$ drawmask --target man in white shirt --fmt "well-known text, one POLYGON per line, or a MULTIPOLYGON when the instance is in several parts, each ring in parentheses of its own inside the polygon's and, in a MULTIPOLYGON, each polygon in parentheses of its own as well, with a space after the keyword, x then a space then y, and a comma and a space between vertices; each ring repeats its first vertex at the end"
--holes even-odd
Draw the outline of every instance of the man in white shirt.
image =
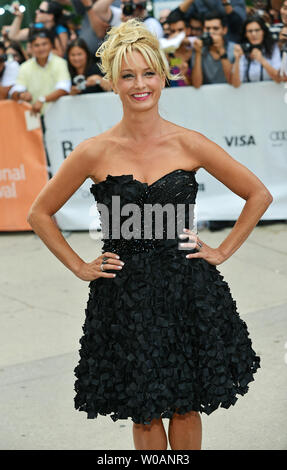
POLYGON ((29 40, 33 57, 25 62, 19 67, 19 71, 16 83, 9 92, 9 96, 16 100, 31 102, 32 106, 32 112, 43 114, 49 102, 54 102, 63 96, 69 94, 71 87, 71 80, 66 60, 52 53, 53 45, 53 41, 50 31, 45 29, 40 29, 34 31, 29 40))
POLYGON ((148 15, 146 7, 146 1, 138 0, 121 0, 121 8, 117 7, 112 4, 114 0, 97 0, 97 1, 93 8, 94 10, 100 18, 110 24, 111 27, 117 26, 122 22, 124 22, 131 18, 140 18, 144 23, 147 29, 153 33, 159 38, 164 37, 163 29, 160 23, 156 18, 150 17, 148 15))

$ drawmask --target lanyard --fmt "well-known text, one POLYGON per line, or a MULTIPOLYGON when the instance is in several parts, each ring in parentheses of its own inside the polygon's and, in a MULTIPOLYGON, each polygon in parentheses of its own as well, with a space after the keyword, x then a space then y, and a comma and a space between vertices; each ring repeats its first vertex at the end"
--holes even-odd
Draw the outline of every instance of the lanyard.
MULTIPOLYGON (((251 81, 249 75, 249 71, 251 63, 250 57, 248 60, 246 72, 246 76, 247 82, 250 82, 251 81)), ((260 81, 263 81, 263 67, 261 63, 260 66, 260 81)))

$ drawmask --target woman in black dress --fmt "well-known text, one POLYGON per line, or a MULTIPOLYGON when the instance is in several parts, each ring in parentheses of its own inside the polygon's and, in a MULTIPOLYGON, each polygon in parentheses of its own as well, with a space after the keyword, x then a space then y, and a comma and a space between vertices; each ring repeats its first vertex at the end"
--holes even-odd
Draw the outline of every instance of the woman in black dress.
POLYGON ((120 122, 105 132, 81 143, 65 160, 57 173, 42 190, 29 211, 28 222, 59 260, 80 279, 88 281, 90 290, 82 336, 79 362, 75 369, 75 408, 86 412, 89 419, 108 414, 114 420, 131 418, 133 422, 133 436, 136 449, 166 449, 168 443, 162 419, 170 418, 168 437, 171 449, 201 449, 201 413, 210 414, 220 406, 226 408, 235 404, 238 395, 245 395, 261 360, 253 350, 246 323, 240 318, 228 286, 216 266, 222 264, 242 245, 272 201, 272 194, 253 173, 200 133, 176 125, 159 116, 158 103, 166 78, 170 78, 168 65, 157 39, 135 18, 109 30, 107 39, 98 51, 103 70, 123 104, 123 116, 120 122), (195 175, 198 168, 203 168, 246 201, 238 220, 225 240, 216 248, 211 247, 198 237, 194 229, 192 209, 195 203, 198 186, 195 175), (102 254, 90 262, 85 262, 67 243, 51 218, 83 183, 89 176, 94 182, 91 187, 101 213, 103 240, 102 254), (156 204, 159 211, 169 205, 170 212, 164 214, 161 233, 145 234, 150 227, 145 209, 156 204), (171 237, 170 227, 177 220, 177 236, 171 237), (130 211, 135 213, 132 224, 128 225, 130 211), (182 234, 188 239, 186 245, 181 247, 182 234))

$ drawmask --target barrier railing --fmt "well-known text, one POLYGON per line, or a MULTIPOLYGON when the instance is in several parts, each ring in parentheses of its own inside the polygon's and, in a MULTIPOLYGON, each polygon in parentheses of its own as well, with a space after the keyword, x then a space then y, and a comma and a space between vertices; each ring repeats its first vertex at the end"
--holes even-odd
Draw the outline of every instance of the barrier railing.
MULTIPOLYGON (((169 88, 163 90, 159 105, 159 110, 162 117, 186 128, 200 132, 219 145, 258 176, 268 188, 273 196, 273 202, 263 216, 264 220, 287 220, 287 110, 284 85, 271 82, 245 84, 236 89, 228 85, 209 85, 196 89, 189 87, 169 88)), ((37 194, 46 183, 48 178, 47 168, 41 128, 34 128, 27 116, 28 106, 3 100, 0 104, 1 131, 0 150, 0 230, 31 230, 26 220, 27 211, 37 194)), ((45 140, 51 173, 54 175, 66 157, 82 141, 103 132, 119 122, 122 116, 121 102, 118 96, 110 92, 105 93, 63 97, 49 107, 45 115, 45 140)), ((200 168, 196 176, 199 186, 197 201, 197 220, 236 220, 245 202, 224 185, 225 182, 200 168)), ((99 228, 99 215, 94 205, 94 200, 90 192, 91 179, 87 179, 84 183, 55 215, 59 228, 63 230, 86 230, 90 228, 99 228)))

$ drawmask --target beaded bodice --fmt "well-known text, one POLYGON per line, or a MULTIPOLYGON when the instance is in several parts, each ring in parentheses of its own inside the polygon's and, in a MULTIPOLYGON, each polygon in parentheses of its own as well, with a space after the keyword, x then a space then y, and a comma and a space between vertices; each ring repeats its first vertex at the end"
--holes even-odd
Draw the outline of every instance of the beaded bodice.
POLYGON ((116 176, 108 175, 105 180, 91 186, 90 191, 94 195, 101 218, 102 237, 103 245, 102 252, 115 252, 121 256, 153 250, 160 246, 177 246, 180 240, 178 236, 184 227, 192 229, 194 225, 194 207, 198 188, 198 184, 195 178, 195 171, 189 170, 177 169, 163 176, 150 185, 141 182, 133 178, 133 174, 116 176))

